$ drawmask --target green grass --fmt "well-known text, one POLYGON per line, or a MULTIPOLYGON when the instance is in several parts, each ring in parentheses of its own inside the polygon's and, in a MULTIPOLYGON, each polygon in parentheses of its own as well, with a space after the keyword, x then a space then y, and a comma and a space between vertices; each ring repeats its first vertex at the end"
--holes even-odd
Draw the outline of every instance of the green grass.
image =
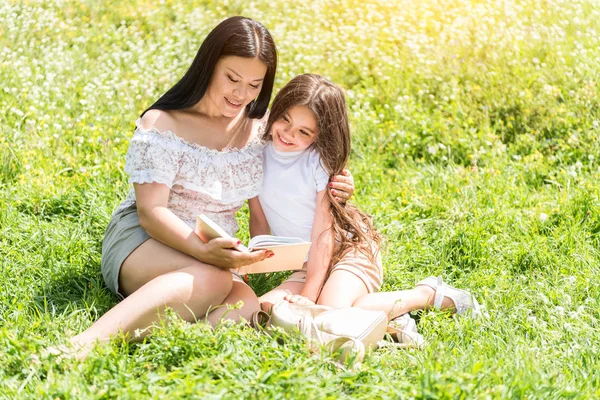
MULTIPOLYGON (((7 0, 0 5, 0 358, 0 398, 366 398, 591 398, 600 396, 600 84, 600 7, 596 1, 395 1, 265 2, 119 1, 7 0), (276 38, 281 60, 276 83, 278 88, 294 75, 308 71, 328 76, 346 89, 354 134, 351 168, 357 183, 355 202, 374 216, 377 227, 387 236, 384 290, 408 288, 423 277, 440 274, 457 286, 471 289, 484 304, 488 319, 473 321, 433 312, 420 313, 419 328, 431 345, 421 351, 378 350, 356 369, 339 370, 327 356, 308 353, 300 340, 289 338, 285 345, 250 329, 225 323, 213 330, 204 324, 188 324, 178 320, 158 327, 151 339, 137 345, 118 341, 96 349, 86 361, 42 359, 40 364, 31 363, 32 355, 85 329, 117 301, 104 286, 99 265, 102 236, 111 214, 128 189, 123 159, 136 117, 184 73, 206 33, 224 17, 240 13, 263 22, 276 38)), ((251 277, 254 288, 260 294, 276 285, 281 275, 251 277)), ((247 209, 240 212, 241 238, 247 239, 247 209)))

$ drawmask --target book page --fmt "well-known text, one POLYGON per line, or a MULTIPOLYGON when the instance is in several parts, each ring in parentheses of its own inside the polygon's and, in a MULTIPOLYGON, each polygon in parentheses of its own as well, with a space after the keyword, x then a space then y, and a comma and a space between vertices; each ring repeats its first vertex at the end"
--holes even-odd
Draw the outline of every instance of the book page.
POLYGON ((287 237, 268 235, 259 235, 254 237, 249 241, 248 246, 249 249, 261 249, 267 246, 279 246, 289 244, 306 243, 310 243, 303 240, 299 238, 291 237, 287 237))
POLYGON ((267 249, 273 252, 274 256, 253 264, 238 268, 236 271, 240 274, 262 273, 302 269, 304 263, 307 257, 311 243, 309 242, 301 242, 303 243, 287 244, 280 244, 272 246, 261 247, 261 249, 267 249))

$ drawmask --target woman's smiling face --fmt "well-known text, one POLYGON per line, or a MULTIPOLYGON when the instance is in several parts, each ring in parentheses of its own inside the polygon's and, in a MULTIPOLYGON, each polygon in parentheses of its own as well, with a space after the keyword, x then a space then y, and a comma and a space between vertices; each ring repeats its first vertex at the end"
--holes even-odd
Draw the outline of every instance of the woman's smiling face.
POLYGON ((318 134, 318 125, 314 114, 307 106, 294 106, 282 114, 280 118, 273 123, 271 129, 274 147, 279 151, 288 152, 300 151, 306 149, 315 141, 318 134))
POLYGON ((267 66, 257 58, 246 58, 234 56, 227 56, 221 58, 216 65, 211 81, 206 94, 215 113, 220 113, 222 116, 231 118, 235 116, 260 94, 264 78, 267 71, 267 66))

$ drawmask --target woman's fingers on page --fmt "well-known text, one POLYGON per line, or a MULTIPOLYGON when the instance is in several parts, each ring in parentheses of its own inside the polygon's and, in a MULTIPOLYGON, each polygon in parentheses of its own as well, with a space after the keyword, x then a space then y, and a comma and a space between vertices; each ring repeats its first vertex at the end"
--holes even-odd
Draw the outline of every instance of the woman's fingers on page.
POLYGON ((262 260, 263 259, 270 258, 274 256, 274 253, 272 251, 268 250, 264 250, 263 252, 262 250, 263 256, 262 260))
POLYGON ((239 267, 255 263, 263 260, 268 257, 268 251, 264 250, 263 251, 245 252, 235 252, 238 253, 234 255, 235 259, 235 263, 236 267, 239 267))
POLYGON ((245 252, 232 249, 240 242, 236 239, 215 238, 209 242, 211 258, 206 260, 204 260, 211 264, 223 268, 237 268, 258 262, 273 256, 273 252, 268 250, 260 250, 252 252, 245 252))

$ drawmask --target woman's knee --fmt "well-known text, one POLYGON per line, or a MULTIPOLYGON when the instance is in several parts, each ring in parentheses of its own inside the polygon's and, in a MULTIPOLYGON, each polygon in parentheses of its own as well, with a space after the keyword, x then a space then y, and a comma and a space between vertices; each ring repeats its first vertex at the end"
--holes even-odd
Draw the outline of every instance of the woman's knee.
POLYGON ((222 304, 232 290, 233 285, 231 272, 207 265, 201 263, 197 263, 168 274, 172 276, 169 283, 171 295, 175 297, 174 302, 179 303, 184 303, 193 309, 199 307, 204 309, 206 305, 212 306, 222 304))
POLYGON ((251 320, 252 314, 260 309, 260 306, 258 298, 252 289, 248 286, 244 284, 240 283, 234 283, 234 288, 232 291, 237 299, 238 303, 240 301, 244 304, 238 311, 239 316, 244 318, 247 320, 251 320))
POLYGON ((260 307, 257 296, 250 287, 239 281, 234 281, 232 289, 222 306, 215 309, 208 315, 208 319, 211 324, 215 325, 222 319, 229 319, 239 323, 241 318, 250 321, 254 312, 258 311, 260 307), (237 306, 241 303, 241 307, 237 306))

